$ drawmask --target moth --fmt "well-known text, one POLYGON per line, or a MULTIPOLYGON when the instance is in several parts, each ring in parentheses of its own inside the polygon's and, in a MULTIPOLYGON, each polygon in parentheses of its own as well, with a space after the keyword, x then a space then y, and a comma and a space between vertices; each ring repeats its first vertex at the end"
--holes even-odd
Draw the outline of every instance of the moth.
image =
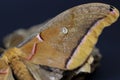
MULTIPOLYGON (((16 35, 17 40, 11 40, 11 43, 7 44, 8 49, 7 49, 3 52, 1 57, 0 60, 0 80, 16 80, 14 79, 21 80, 49 80, 45 78, 42 76, 46 74, 42 73, 42 70, 38 71, 38 67, 34 66, 37 65, 45 66, 58 69, 64 71, 71 71, 76 69, 79 68, 80 70, 85 69, 89 69, 90 65, 93 60, 91 53, 94 47, 98 40, 99 35, 100 35, 105 27, 109 26, 117 20, 119 16, 119 11, 114 7, 110 5, 101 3, 88 3, 86 4, 80 5, 67 10, 61 13, 46 23, 42 25, 38 31, 33 31, 34 33, 29 37, 19 43, 19 42, 16 41, 21 37, 17 36, 16 35)), ((50 79, 53 80, 55 79, 50 79)))

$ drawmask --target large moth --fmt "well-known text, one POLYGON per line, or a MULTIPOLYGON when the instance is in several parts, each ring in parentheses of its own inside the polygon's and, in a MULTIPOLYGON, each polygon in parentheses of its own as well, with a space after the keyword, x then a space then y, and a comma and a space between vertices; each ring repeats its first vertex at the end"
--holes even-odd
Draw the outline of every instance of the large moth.
MULTIPOLYGON (((110 5, 101 3, 87 3, 89 4, 85 4, 78 6, 74 7, 65 11, 52 19, 45 24, 40 27, 40 30, 36 31, 28 38, 27 38, 19 43, 19 44, 15 46, 11 46, 6 50, 3 53, 0 59, 0 80, 15 80, 13 79, 22 80, 49 80, 44 78, 39 77, 39 75, 45 75, 41 73, 36 71, 36 74, 35 71, 33 75, 32 70, 35 70, 35 67, 32 67, 34 64, 39 65, 50 67, 66 71, 75 70, 73 69, 81 68, 85 66, 84 68, 89 67, 91 62, 88 61, 90 60, 92 61, 91 51, 92 51, 95 45, 98 40, 98 38, 102 31, 105 27, 109 26, 117 20, 119 16, 119 11, 114 7, 110 5)), ((14 41, 12 41, 12 44, 16 44, 19 42, 15 42, 17 39, 14 41)), ((19 40, 19 36, 15 36, 18 38, 19 40)))

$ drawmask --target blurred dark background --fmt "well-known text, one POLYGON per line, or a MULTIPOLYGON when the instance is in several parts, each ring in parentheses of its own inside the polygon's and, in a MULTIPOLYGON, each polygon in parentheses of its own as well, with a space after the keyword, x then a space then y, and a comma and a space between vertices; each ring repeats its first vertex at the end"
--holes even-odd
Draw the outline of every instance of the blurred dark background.
MULTIPOLYGON (((90 0, 92 1, 84 0, 0 0, 0 44, 2 47, 2 41, 3 37, 10 33, 19 28, 29 28, 29 27, 34 25, 39 24, 55 16, 65 10, 74 6, 79 5, 84 3, 95 2, 101 2, 110 4, 114 6, 120 10, 120 0, 90 0)), ((99 39, 97 46, 100 50, 103 56, 100 68, 87 80, 120 80, 120 42, 120 19, 110 27, 105 29, 99 39)))

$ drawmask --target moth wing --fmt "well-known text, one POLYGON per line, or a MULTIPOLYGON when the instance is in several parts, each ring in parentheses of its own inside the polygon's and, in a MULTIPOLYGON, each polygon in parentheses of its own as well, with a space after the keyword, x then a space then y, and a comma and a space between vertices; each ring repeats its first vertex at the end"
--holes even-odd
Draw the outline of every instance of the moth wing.
POLYGON ((99 3, 88 3, 90 4, 86 4, 75 7, 66 11, 65 11, 54 18, 44 25, 41 27, 45 28, 41 30, 40 33, 35 33, 37 34, 31 35, 33 36, 19 45, 17 46, 23 53, 22 57, 23 56, 31 62, 37 64, 44 65, 61 69, 74 69, 80 66, 82 66, 91 54, 91 52, 98 39, 99 36, 104 28, 109 25, 116 21, 118 17, 118 11, 114 10, 116 15, 113 15, 110 10, 110 5, 103 4, 99 3), (108 18, 113 18, 111 19, 108 18))
POLYGON ((27 34, 26 33, 25 34, 26 30, 21 29, 19 30, 18 30, 6 36, 3 40, 4 46, 7 48, 16 46, 22 41, 23 41, 27 34))
POLYGON ((23 44, 25 45, 19 48, 23 53, 22 56, 23 57, 31 62, 35 64, 46 65, 52 67, 64 68, 64 67, 66 60, 67 56, 68 58, 68 54, 62 54, 58 51, 49 45, 48 46, 47 42, 39 42, 39 40, 35 37, 36 38, 31 38, 33 39, 28 42, 29 43, 23 44), (62 64, 57 64, 60 63, 62 64))
POLYGON ((13 77, 11 69, 5 62, 4 60, 0 59, 0 80, 15 80, 13 77))
POLYGON ((28 69, 35 79, 36 80, 51 80, 51 78, 56 78, 54 79, 58 80, 63 76, 57 73, 53 74, 55 73, 53 72, 48 71, 41 67, 39 66, 41 65, 37 65, 29 62, 30 61, 24 60, 23 61, 24 63, 28 69))
POLYGON ((36 80, 49 80, 44 73, 45 72, 41 72, 39 65, 36 65, 31 63, 27 61, 24 61, 24 62, 28 69, 35 79, 36 80))

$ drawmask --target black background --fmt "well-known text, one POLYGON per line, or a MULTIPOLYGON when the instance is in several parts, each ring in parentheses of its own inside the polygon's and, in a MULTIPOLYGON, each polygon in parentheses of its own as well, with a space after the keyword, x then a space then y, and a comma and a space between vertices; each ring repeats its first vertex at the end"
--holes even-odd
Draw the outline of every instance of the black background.
MULTIPOLYGON (((120 0, 90 0, 92 1, 84 0, 0 0, 0 44, 2 47, 2 40, 4 36, 10 33, 19 28, 29 28, 29 27, 34 25, 39 24, 55 16, 65 10, 74 6, 79 5, 84 3, 93 2, 101 2, 110 4, 114 6, 120 10, 120 0)), ((97 46, 100 50, 103 56, 101 63, 101 67, 87 80, 120 80, 120 18, 117 22, 112 25, 104 30, 98 41, 97 46)))

